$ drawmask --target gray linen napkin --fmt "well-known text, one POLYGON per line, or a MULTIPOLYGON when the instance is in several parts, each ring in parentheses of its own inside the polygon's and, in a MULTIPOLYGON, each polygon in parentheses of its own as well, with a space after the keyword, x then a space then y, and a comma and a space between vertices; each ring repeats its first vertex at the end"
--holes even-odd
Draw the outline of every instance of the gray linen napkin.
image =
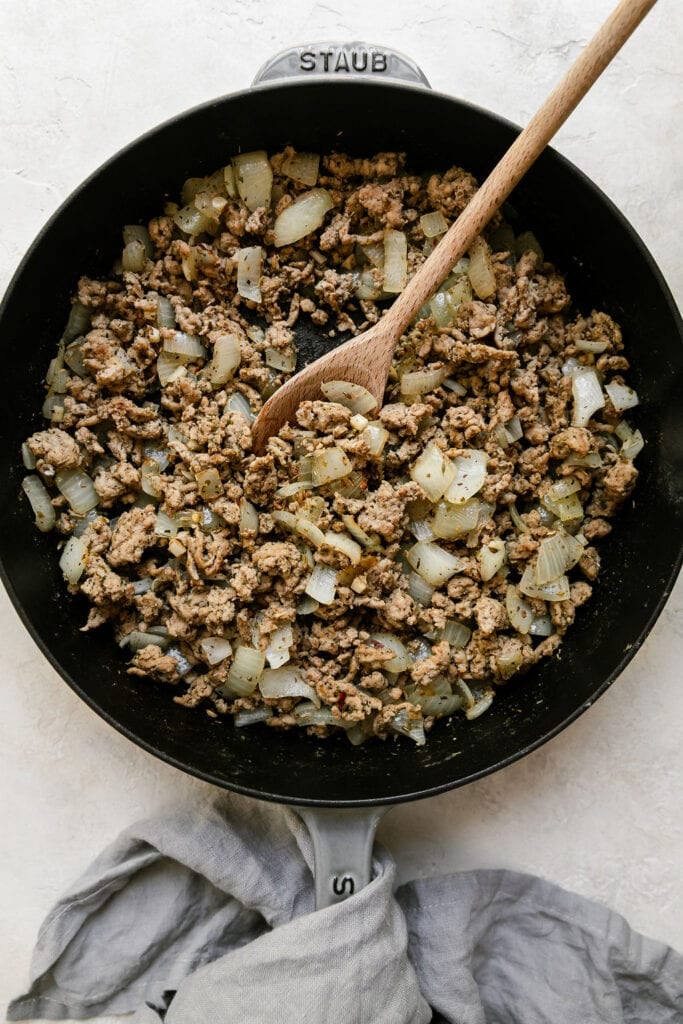
POLYGON ((467 872, 409 883, 393 894, 394 866, 388 853, 376 847, 371 884, 342 904, 314 913, 310 841, 304 827, 293 811, 220 793, 199 805, 177 808, 133 826, 103 853, 45 919, 34 953, 30 991, 10 1004, 8 1020, 79 1018, 135 1012, 135 1024, 275 1024, 291 1020, 303 1024, 426 1024, 432 1019, 457 1024, 677 1024, 683 1023, 683 958, 668 947, 634 933, 623 918, 598 905, 534 877, 506 871, 467 872))

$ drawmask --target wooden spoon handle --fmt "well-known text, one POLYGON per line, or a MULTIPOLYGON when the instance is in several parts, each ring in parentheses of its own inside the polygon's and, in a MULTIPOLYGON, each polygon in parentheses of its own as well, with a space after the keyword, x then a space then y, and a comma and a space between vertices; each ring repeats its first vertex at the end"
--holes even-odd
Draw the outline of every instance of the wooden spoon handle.
POLYGON ((399 335, 407 328, 419 310, 435 291, 529 169, 564 122, 656 2, 656 0, 621 0, 621 1, 499 162, 435 249, 385 315, 399 335))

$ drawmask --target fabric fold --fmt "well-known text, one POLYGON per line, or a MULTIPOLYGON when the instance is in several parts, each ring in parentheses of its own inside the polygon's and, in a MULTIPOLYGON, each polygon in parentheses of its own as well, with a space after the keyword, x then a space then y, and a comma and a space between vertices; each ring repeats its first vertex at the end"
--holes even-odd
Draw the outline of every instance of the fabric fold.
POLYGON ((322 1024, 426 1024, 432 1019, 457 1024, 645 1024, 683 1024, 683 958, 670 948, 635 933, 623 918, 599 905, 533 876, 507 871, 474 871, 411 882, 394 892, 395 868, 390 854, 376 846, 371 884, 343 903, 314 912, 311 841, 301 819, 289 809, 222 793, 190 806, 174 808, 133 825, 108 847, 51 911, 40 931, 33 959, 29 991, 9 1005, 8 1019, 88 1019, 107 1014, 135 1013, 134 1024, 279 1024, 284 1020, 322 1024))

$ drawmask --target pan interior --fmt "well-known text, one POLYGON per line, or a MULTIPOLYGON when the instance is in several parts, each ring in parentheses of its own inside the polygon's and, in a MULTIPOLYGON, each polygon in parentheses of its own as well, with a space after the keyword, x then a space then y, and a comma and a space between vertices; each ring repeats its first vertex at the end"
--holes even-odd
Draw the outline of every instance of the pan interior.
MULTIPOLYGON (((78 190, 51 221, 25 259, 7 295, 0 317, 6 384, 1 410, 4 466, 0 487, 0 554, 5 582, 29 630, 68 683, 106 719, 141 747, 214 784, 269 799, 291 802, 349 805, 403 800, 460 785, 505 765, 549 738, 595 700, 632 656, 658 614, 678 571, 683 541, 683 367, 680 318, 648 253, 615 209, 575 168, 548 150, 511 198, 511 214, 520 230, 533 227, 549 257, 566 276, 578 310, 605 309, 621 323, 633 369, 630 377, 643 402, 636 419, 648 443, 638 462, 642 474, 635 494, 602 547, 603 570, 589 605, 582 609, 558 656, 500 692, 491 710, 473 723, 458 717, 437 723, 424 748, 389 741, 352 748, 343 736, 320 742, 293 731, 281 733, 259 727, 236 730, 230 723, 176 706, 166 685, 131 678, 109 632, 79 633, 86 607, 64 594, 53 538, 38 534, 18 496, 23 470, 18 451, 23 438, 41 426, 42 379, 68 314, 69 298, 80 275, 106 273, 121 247, 120 226, 157 215, 165 197, 176 198, 184 178, 213 171, 235 153, 261 147, 273 152, 290 143, 307 150, 369 154, 384 150, 406 150, 411 170, 426 172, 460 164, 482 178, 514 138, 515 128, 489 114, 428 90, 369 82, 307 81, 257 89, 198 108, 158 128, 115 157, 78 190)), ((302 325, 310 358, 331 344, 302 325)))

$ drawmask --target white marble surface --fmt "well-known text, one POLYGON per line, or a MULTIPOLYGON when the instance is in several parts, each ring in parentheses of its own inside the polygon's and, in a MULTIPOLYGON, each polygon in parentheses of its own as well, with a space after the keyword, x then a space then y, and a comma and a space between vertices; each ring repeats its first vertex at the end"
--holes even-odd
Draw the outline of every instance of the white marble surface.
MULTIPOLYGON (((105 158, 145 129, 191 105, 246 85, 266 57, 288 44, 318 39, 363 39, 404 49, 422 65, 435 88, 478 102, 518 122, 526 119, 612 6, 612 0, 481 0, 477 3, 397 0, 393 3, 238 0, 206 0, 199 7, 174 0, 56 0, 47 8, 37 0, 4 0, 0 8, 0 194, 3 198, 0 240, 0 288, 4 286, 28 243, 62 198, 105 158)), ((524 761, 465 790, 390 811, 380 834, 396 855, 403 878, 477 866, 505 866, 537 873, 617 908, 639 929, 683 949, 683 860, 682 735, 683 586, 679 584, 648 641, 613 689, 570 729, 524 761)), ((152 759, 113 731, 77 700, 37 652, 3 593, 0 597, 3 679, 0 695, 0 816, 0 1006, 25 985, 31 948, 42 916, 68 881, 126 824, 172 798, 201 793, 205 786, 152 759)), ((683 298, 683 137, 680 133, 683 95, 679 58, 683 8, 676 0, 662 0, 558 137, 557 146, 598 182, 626 213, 653 252, 679 301, 683 298)))

